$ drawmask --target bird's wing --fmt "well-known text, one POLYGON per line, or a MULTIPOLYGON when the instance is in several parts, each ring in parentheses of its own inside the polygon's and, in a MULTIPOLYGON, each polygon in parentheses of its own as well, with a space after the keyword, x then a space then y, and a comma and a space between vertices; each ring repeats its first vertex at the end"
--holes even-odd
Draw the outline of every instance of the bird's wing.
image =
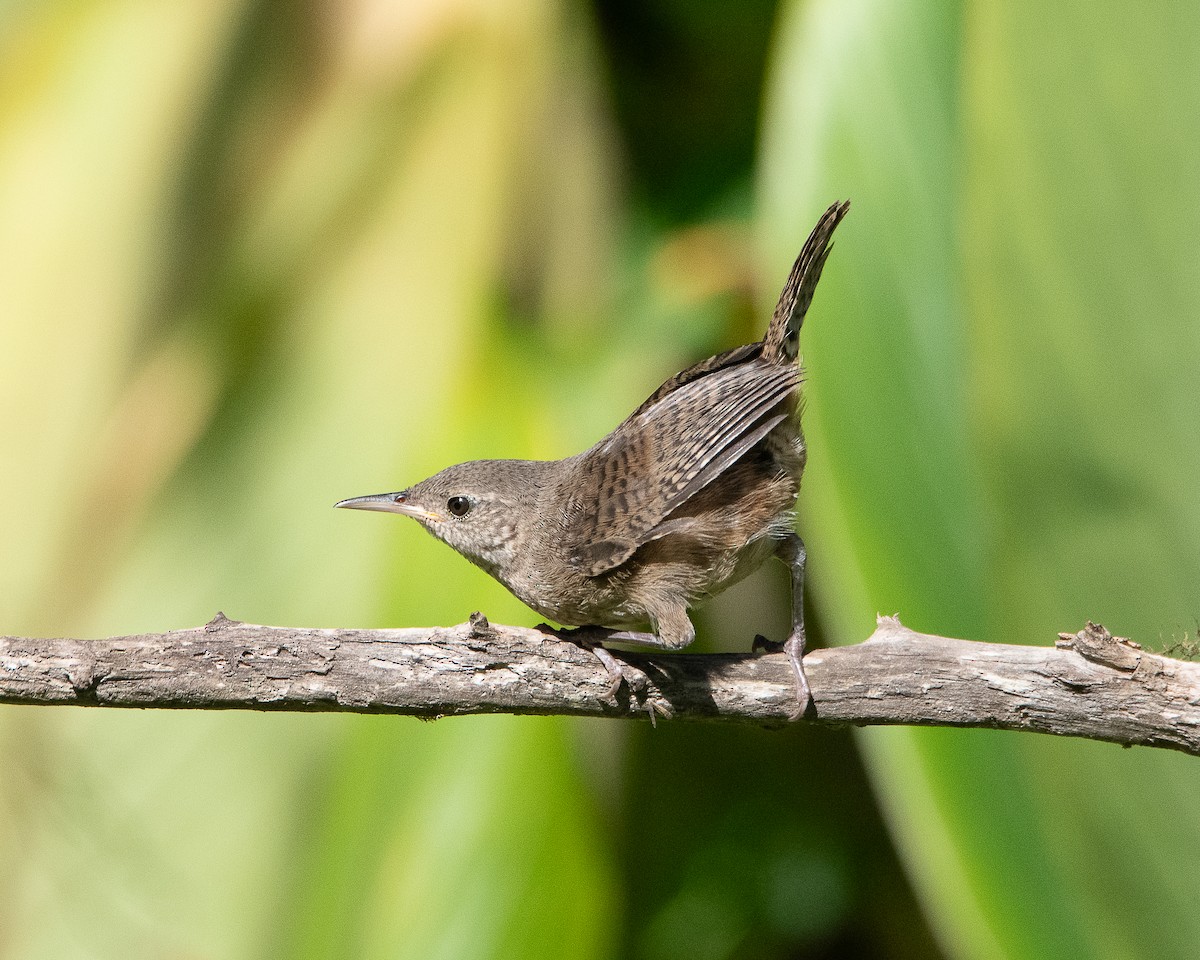
POLYGON ((748 361, 756 358, 762 353, 762 343, 758 342, 737 347, 708 358, 689 367, 667 380, 631 414, 627 420, 632 420, 669 394, 683 386, 705 375, 726 367, 748 361))
POLYGON ((570 487, 577 492, 567 513, 564 543, 569 561, 588 576, 599 575, 621 564, 654 535, 655 528, 684 502, 718 476, 792 413, 790 409, 779 409, 801 382, 796 365, 777 365, 754 361, 721 368, 680 385, 629 419, 605 439, 577 459, 570 487))

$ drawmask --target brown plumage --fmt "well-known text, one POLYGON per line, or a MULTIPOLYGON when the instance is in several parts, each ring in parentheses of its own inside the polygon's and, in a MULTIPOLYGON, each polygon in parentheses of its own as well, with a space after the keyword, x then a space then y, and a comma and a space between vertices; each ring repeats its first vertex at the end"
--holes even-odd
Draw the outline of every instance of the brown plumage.
MULTIPOLYGON (((799 332, 830 249, 831 236, 850 206, 848 202, 832 205, 819 220, 792 268, 764 339, 707 359, 670 378, 610 434, 586 452, 558 461, 477 461, 455 465, 401 492, 344 500, 336 506, 406 514, 495 577, 540 614, 563 624, 618 628, 651 627, 653 634, 620 632, 611 639, 677 650, 695 639, 688 608, 743 578, 774 554, 790 566, 793 578, 793 629, 783 647, 793 665, 800 713, 810 700, 801 660, 804 648, 802 597, 805 549, 792 527, 792 512, 807 454, 799 422, 800 369, 797 364, 799 332)), ((610 671, 620 669, 608 655, 601 657, 610 671)))

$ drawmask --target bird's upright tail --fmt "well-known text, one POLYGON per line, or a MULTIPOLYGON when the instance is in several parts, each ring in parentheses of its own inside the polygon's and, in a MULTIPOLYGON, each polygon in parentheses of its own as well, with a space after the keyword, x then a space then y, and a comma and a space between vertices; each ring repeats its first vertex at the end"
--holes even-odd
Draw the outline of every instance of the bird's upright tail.
POLYGON ((777 363, 794 362, 799 350, 799 333, 807 310, 811 302, 825 262, 831 249, 832 234, 849 209, 849 200, 833 204, 825 211, 807 239, 792 268, 782 292, 763 343, 762 358, 777 363))

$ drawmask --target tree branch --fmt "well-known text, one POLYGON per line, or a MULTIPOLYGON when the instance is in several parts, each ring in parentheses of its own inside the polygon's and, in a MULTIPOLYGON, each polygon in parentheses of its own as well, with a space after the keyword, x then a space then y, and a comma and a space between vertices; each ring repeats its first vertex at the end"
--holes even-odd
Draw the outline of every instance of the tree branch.
MULTIPOLYGON (((794 704, 794 686, 784 654, 619 654, 634 682, 611 696, 608 675, 592 651, 555 633, 489 624, 480 614, 458 627, 384 630, 299 629, 245 624, 219 616, 202 628, 99 640, 0 638, 0 702, 168 708, 244 709, 408 714, 428 718, 471 713, 503 713, 728 720, 771 725, 785 722, 794 704)), ((979 643, 916 633, 886 616, 864 644, 810 652, 805 662, 815 704, 806 721, 830 724, 909 724, 1022 730, 1174 749, 1200 756, 1200 665, 1153 654, 1092 624, 1075 635, 1062 635, 1056 648, 979 643)))

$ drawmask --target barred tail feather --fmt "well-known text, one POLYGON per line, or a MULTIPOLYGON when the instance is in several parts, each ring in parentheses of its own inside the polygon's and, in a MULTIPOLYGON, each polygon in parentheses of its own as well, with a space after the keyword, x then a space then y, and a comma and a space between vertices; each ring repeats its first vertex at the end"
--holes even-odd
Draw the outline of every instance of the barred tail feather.
POLYGON ((793 266, 782 292, 763 343, 762 358, 770 362, 783 363, 794 361, 799 351, 799 332, 830 250, 832 234, 849 209, 850 201, 832 204, 820 218, 804 245, 793 266))

